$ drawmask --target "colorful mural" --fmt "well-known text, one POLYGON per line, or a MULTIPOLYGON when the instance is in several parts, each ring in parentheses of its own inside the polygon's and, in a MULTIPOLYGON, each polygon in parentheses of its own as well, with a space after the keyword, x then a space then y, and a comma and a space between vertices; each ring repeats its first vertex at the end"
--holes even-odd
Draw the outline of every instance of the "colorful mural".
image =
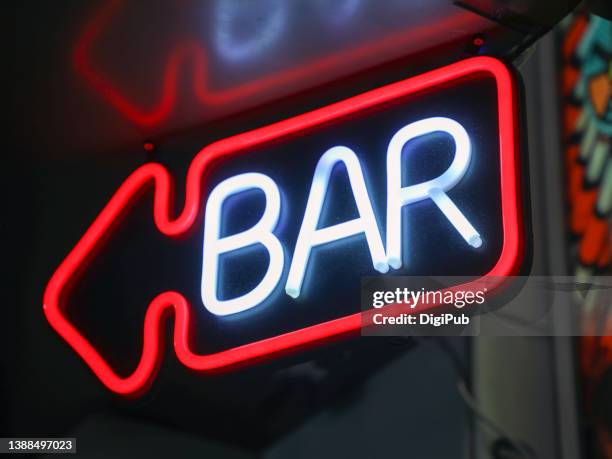
MULTIPOLYGON (((561 52, 561 87, 563 99, 563 123, 566 188, 571 264, 578 281, 587 283, 594 275, 611 273, 610 264, 612 241, 612 141, 612 22, 593 16, 575 15, 566 22, 562 33, 561 52)), ((602 457, 611 457, 612 443, 612 422, 605 410, 605 394, 610 391, 612 368, 612 337, 609 332, 612 328, 612 317, 609 313, 609 292, 590 291, 584 298, 577 298, 582 308, 582 336, 580 340, 580 363, 588 424, 596 426, 589 433, 595 441, 590 442, 602 457)))

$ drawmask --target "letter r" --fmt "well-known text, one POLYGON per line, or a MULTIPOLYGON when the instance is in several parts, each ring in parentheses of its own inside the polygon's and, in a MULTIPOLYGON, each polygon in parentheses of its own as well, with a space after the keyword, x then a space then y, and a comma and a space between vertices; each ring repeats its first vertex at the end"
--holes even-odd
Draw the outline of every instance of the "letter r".
POLYGON ((455 186, 465 175, 471 159, 471 147, 470 140, 466 131, 459 123, 449 118, 441 117, 432 117, 408 124, 396 132, 388 145, 387 158, 387 228, 386 251, 388 264, 395 269, 402 267, 402 225, 401 210, 403 206, 429 198, 434 202, 469 245, 476 248, 483 244, 480 235, 445 192, 455 186), (402 187, 401 176, 402 151, 405 144, 413 139, 434 132, 444 132, 452 136, 455 146, 455 153, 451 164, 445 172, 433 179, 406 187, 402 187))

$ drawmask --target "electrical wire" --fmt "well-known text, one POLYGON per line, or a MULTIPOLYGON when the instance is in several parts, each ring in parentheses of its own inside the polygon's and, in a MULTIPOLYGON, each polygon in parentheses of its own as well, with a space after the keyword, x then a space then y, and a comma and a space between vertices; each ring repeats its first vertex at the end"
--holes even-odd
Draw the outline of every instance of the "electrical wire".
POLYGON ((466 365, 462 364, 460 357, 447 340, 440 338, 433 341, 450 360, 455 370, 458 379, 457 384, 457 388, 463 402, 468 407, 470 411, 484 426, 488 428, 502 439, 506 440, 520 455, 520 459, 537 459, 537 455, 532 450, 529 446, 516 439, 485 413, 480 404, 476 399, 468 388, 467 381, 468 371, 466 365))
POLYGON ((524 447, 521 442, 515 439, 510 435, 497 423, 491 418, 484 413, 480 405, 467 388, 465 381, 461 380, 457 380, 457 387, 460 395, 463 401, 466 405, 477 417, 481 421, 483 425, 487 427, 497 435, 502 438, 507 440, 515 450, 521 454, 520 458, 526 458, 537 459, 537 456, 531 450, 524 447))

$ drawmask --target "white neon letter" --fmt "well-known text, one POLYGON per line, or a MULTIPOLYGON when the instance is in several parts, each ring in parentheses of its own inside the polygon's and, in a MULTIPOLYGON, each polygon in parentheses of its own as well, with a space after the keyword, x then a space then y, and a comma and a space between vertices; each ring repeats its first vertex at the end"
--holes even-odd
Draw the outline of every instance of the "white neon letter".
POLYGON ((280 212, 280 195, 277 185, 270 177, 259 173, 245 173, 227 179, 216 186, 209 195, 206 206, 204 235, 201 295, 204 306, 215 315, 228 315, 249 309, 259 304, 271 294, 281 277, 284 263, 284 253, 281 243, 272 232, 276 227, 280 212), (227 300, 219 300, 217 292, 219 255, 259 243, 265 247, 269 255, 269 263, 267 271, 260 283, 253 290, 239 297, 227 300), (251 189, 259 189, 264 192, 266 203, 262 217, 254 226, 242 232, 221 238, 220 227, 223 203, 230 196, 251 189))
POLYGON ((320 159, 315 170, 303 221, 298 237, 285 289, 287 294, 294 298, 299 296, 310 254, 313 247, 352 236, 361 233, 365 234, 373 265, 376 270, 383 273, 388 271, 386 256, 377 224, 368 194, 359 160, 353 151, 347 147, 337 146, 329 149, 320 159), (352 191, 359 214, 358 218, 328 227, 317 229, 318 224, 332 169, 338 162, 342 162, 346 167, 352 191))
POLYGON ((441 117, 433 117, 412 123, 402 128, 394 135, 389 144, 387 154, 387 235, 386 244, 388 264, 396 269, 402 267, 402 227, 401 208, 405 205, 426 199, 430 197, 469 245, 476 248, 482 246, 482 240, 480 235, 445 192, 453 187, 461 180, 468 168, 471 157, 471 144, 467 133, 461 125, 452 119, 441 117), (405 144, 413 139, 434 132, 445 132, 453 138, 455 146, 455 152, 453 160, 448 169, 438 177, 428 181, 402 188, 401 177, 401 170, 402 150, 405 144))

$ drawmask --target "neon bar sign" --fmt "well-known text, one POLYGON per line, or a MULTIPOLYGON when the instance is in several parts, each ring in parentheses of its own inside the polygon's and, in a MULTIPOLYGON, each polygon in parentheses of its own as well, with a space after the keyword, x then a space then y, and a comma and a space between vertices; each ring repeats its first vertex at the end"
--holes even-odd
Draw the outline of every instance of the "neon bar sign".
POLYGON ((153 377, 160 358, 159 326, 167 311, 174 312, 174 349, 181 363, 195 370, 214 370, 360 329, 359 277, 378 273, 501 276, 515 274, 522 260, 522 228, 519 199, 514 81, 505 65, 491 57, 476 57, 347 99, 311 112, 211 144, 198 153, 188 169, 184 208, 177 218, 172 218, 171 179, 165 167, 155 163, 144 165, 127 178, 52 277, 44 295, 44 310, 50 324, 75 350, 109 389, 120 394, 132 394, 143 390, 153 377), (122 214, 149 184, 154 183, 153 214, 157 230, 169 238, 198 233, 191 247, 200 254, 200 292, 159 292, 145 312, 142 354, 135 371, 121 377, 69 318, 72 305, 64 293, 112 230, 122 214), (197 352, 189 328, 214 338, 210 323, 235 319, 236 335, 225 347, 214 352, 197 352), (486 103, 465 104, 461 97, 473 97, 473 92, 491 95, 486 103), (235 282, 231 262, 250 267, 241 271, 245 282, 235 282), (240 343, 240 335, 250 336, 249 341, 240 343))
MULTIPOLYGON (((460 124, 448 118, 436 117, 414 122, 400 129, 390 141, 387 152, 387 224, 386 253, 364 179, 360 162, 355 152, 346 146, 333 146, 322 155, 316 166, 304 215, 285 287, 286 294, 296 299, 300 294, 304 277, 313 247, 327 244, 360 234, 365 236, 374 269, 382 274, 388 272, 389 268, 399 269, 402 265, 401 208, 407 205, 427 199, 432 200, 469 245, 478 248, 483 244, 480 235, 446 192, 461 180, 470 164, 471 148, 468 134, 460 124), (435 132, 444 132, 451 136, 455 145, 454 160, 440 176, 425 182, 403 187, 401 183, 401 159, 403 146, 412 139, 435 132), (359 217, 317 230, 332 170, 341 162, 346 168, 359 217)), ((274 233, 281 211, 280 191, 274 180, 264 174, 249 172, 228 178, 214 188, 207 200, 203 249, 202 286, 201 291, 203 304, 212 314, 225 315, 237 313, 257 306, 269 296, 280 281, 285 261, 282 243, 274 233), (259 243, 266 248, 269 258, 268 268, 262 281, 249 292, 237 298, 220 300, 217 295, 218 286, 219 258, 221 254, 248 247, 259 243), (230 196, 254 188, 262 190, 265 197, 265 210, 260 220, 249 229, 223 238, 219 237, 223 202, 230 196)))

